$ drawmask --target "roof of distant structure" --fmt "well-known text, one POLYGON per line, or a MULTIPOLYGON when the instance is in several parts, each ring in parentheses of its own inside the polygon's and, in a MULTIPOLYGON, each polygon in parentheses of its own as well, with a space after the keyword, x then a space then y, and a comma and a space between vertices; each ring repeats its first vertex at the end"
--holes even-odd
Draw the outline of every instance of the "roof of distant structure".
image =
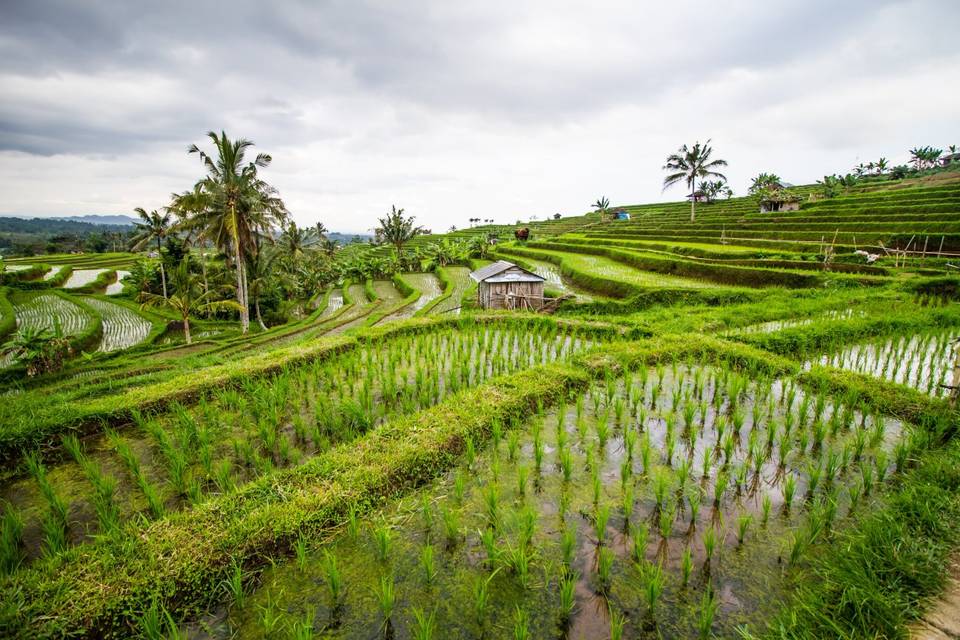
POLYGON ((545 279, 525 269, 507 261, 500 260, 477 270, 471 273, 470 277, 477 282, 543 282, 545 279), (521 272, 507 273, 503 273, 513 268, 521 272))

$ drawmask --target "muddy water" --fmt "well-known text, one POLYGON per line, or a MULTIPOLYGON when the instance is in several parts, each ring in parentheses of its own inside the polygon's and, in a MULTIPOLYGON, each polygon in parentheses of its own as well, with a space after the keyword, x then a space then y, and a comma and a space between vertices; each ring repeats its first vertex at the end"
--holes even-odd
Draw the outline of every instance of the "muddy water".
MULTIPOLYGON (((719 609, 711 631, 730 638, 738 624, 758 625, 771 617, 792 587, 793 575, 782 560, 789 533, 806 521, 811 502, 806 498, 807 466, 851 443, 858 431, 880 434, 864 455, 863 465, 873 464, 876 451, 887 450, 899 439, 901 425, 885 420, 875 429, 873 421, 845 408, 836 411, 850 418, 819 447, 803 440, 818 413, 821 422, 829 422, 835 410, 830 402, 807 401, 804 421, 798 419, 804 393, 779 381, 737 388, 718 371, 680 369, 676 378, 669 369, 623 386, 593 389, 576 403, 526 422, 467 462, 416 494, 389 505, 328 540, 315 540, 302 568, 295 559, 266 570, 244 607, 225 607, 208 618, 203 636, 261 638, 275 619, 288 630, 305 623, 323 637, 372 638, 380 635, 385 621, 375 595, 382 575, 395 584, 396 604, 389 624, 393 638, 413 638, 416 609, 435 613, 438 638, 513 638, 516 607, 527 613, 530 637, 608 638, 610 609, 627 617, 625 637, 695 638, 701 599, 708 588, 718 595, 719 609), (714 503, 716 477, 750 461, 750 433, 779 432, 793 420, 789 454, 780 465, 777 439, 769 450, 770 460, 756 467, 751 463, 743 486, 731 487, 714 503), (561 579, 569 570, 574 577, 576 605, 570 622, 561 622, 558 593, 561 579), (324 551, 336 557, 346 590, 334 606, 324 568, 324 551), (665 576, 663 594, 652 611, 644 594, 653 565, 661 565, 665 576), (597 571, 601 546, 615 554, 608 588, 603 589, 597 571), (490 605, 481 617, 475 615, 474 588, 489 579, 490 605), (720 423, 735 442, 728 465, 716 443, 720 423), (507 559, 526 547, 531 559, 526 580, 507 559), (379 558, 374 531, 389 528, 392 540, 387 559, 379 558), (798 488, 789 512, 782 507, 785 477, 795 477, 798 488), (649 532, 640 563, 635 562, 633 536, 645 525, 649 532), (427 544, 435 550, 435 574, 429 579, 420 559, 427 544), (600 545, 592 516, 605 508, 610 514, 600 545), (703 399, 707 408, 685 425, 684 406, 703 399), (693 568, 687 586, 681 583, 683 550, 690 550, 693 568), (708 562, 703 546, 708 530, 718 536, 717 550, 708 562), (736 525, 741 515, 753 518, 742 545, 737 540, 736 525), (563 535, 574 536, 571 567, 564 569, 563 535), (679 438, 671 458, 667 454, 667 421, 679 438), (482 538, 486 530, 493 531, 495 558, 490 560, 482 538), (527 521, 534 522, 531 543, 525 547, 521 535, 527 521), (683 492, 679 476, 685 459, 692 463, 683 492), (700 512, 693 518, 690 494, 702 495, 700 512), (627 431, 638 434, 632 457, 627 454, 627 431), (561 450, 570 454, 570 478, 564 478, 561 450), (702 463, 707 450, 718 458, 703 475, 702 463), (772 503, 768 520, 762 525, 764 496, 772 503), (625 486, 634 493, 634 501, 624 508, 625 486), (648 437, 650 454, 645 463, 642 448, 648 437), (538 470, 535 450, 541 446, 543 454, 538 470), (666 490, 659 491, 657 478, 666 478, 666 490), (753 403, 761 407, 754 425, 753 403), (491 495, 498 496, 491 517, 491 495), (619 421, 617 405, 626 405, 619 421), (601 443, 604 425, 610 432, 601 443)), ((852 462, 834 480, 840 518, 846 513, 846 488, 859 478, 858 463, 852 462)))
POLYGON ((908 386, 936 397, 945 397, 950 391, 941 385, 951 385, 952 369, 955 357, 953 343, 960 335, 960 330, 948 329, 872 341, 848 346, 838 351, 808 362, 804 365, 808 368, 813 364, 827 365, 870 375, 908 386))

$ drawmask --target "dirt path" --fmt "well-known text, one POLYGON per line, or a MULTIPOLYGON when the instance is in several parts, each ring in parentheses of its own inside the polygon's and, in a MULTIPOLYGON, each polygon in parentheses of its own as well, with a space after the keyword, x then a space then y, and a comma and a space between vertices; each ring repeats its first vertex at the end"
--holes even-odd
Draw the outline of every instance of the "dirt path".
POLYGON ((933 606, 922 622, 914 626, 911 632, 911 637, 915 640, 960 640, 960 554, 951 560, 950 572, 951 576, 943 594, 933 606))

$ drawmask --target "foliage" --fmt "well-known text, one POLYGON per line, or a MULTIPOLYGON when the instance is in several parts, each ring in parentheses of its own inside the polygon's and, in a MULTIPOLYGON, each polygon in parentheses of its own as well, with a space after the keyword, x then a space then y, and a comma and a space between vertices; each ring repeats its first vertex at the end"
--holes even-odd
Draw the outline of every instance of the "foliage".
POLYGON ((12 341, 0 348, 0 354, 10 356, 18 363, 25 367, 28 376, 35 376, 56 371, 62 368, 64 361, 72 352, 70 340, 62 334, 56 317, 54 317, 54 331, 29 327, 21 328, 14 336, 12 341))

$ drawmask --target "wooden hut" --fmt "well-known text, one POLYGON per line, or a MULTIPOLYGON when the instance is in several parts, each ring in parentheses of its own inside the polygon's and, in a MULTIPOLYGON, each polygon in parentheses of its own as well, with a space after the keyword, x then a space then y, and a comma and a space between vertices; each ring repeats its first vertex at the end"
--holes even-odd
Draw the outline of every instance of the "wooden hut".
POLYGON ((499 261, 470 273, 471 278, 478 283, 478 305, 484 309, 516 309, 539 310, 544 306, 544 278, 507 261, 499 261))

